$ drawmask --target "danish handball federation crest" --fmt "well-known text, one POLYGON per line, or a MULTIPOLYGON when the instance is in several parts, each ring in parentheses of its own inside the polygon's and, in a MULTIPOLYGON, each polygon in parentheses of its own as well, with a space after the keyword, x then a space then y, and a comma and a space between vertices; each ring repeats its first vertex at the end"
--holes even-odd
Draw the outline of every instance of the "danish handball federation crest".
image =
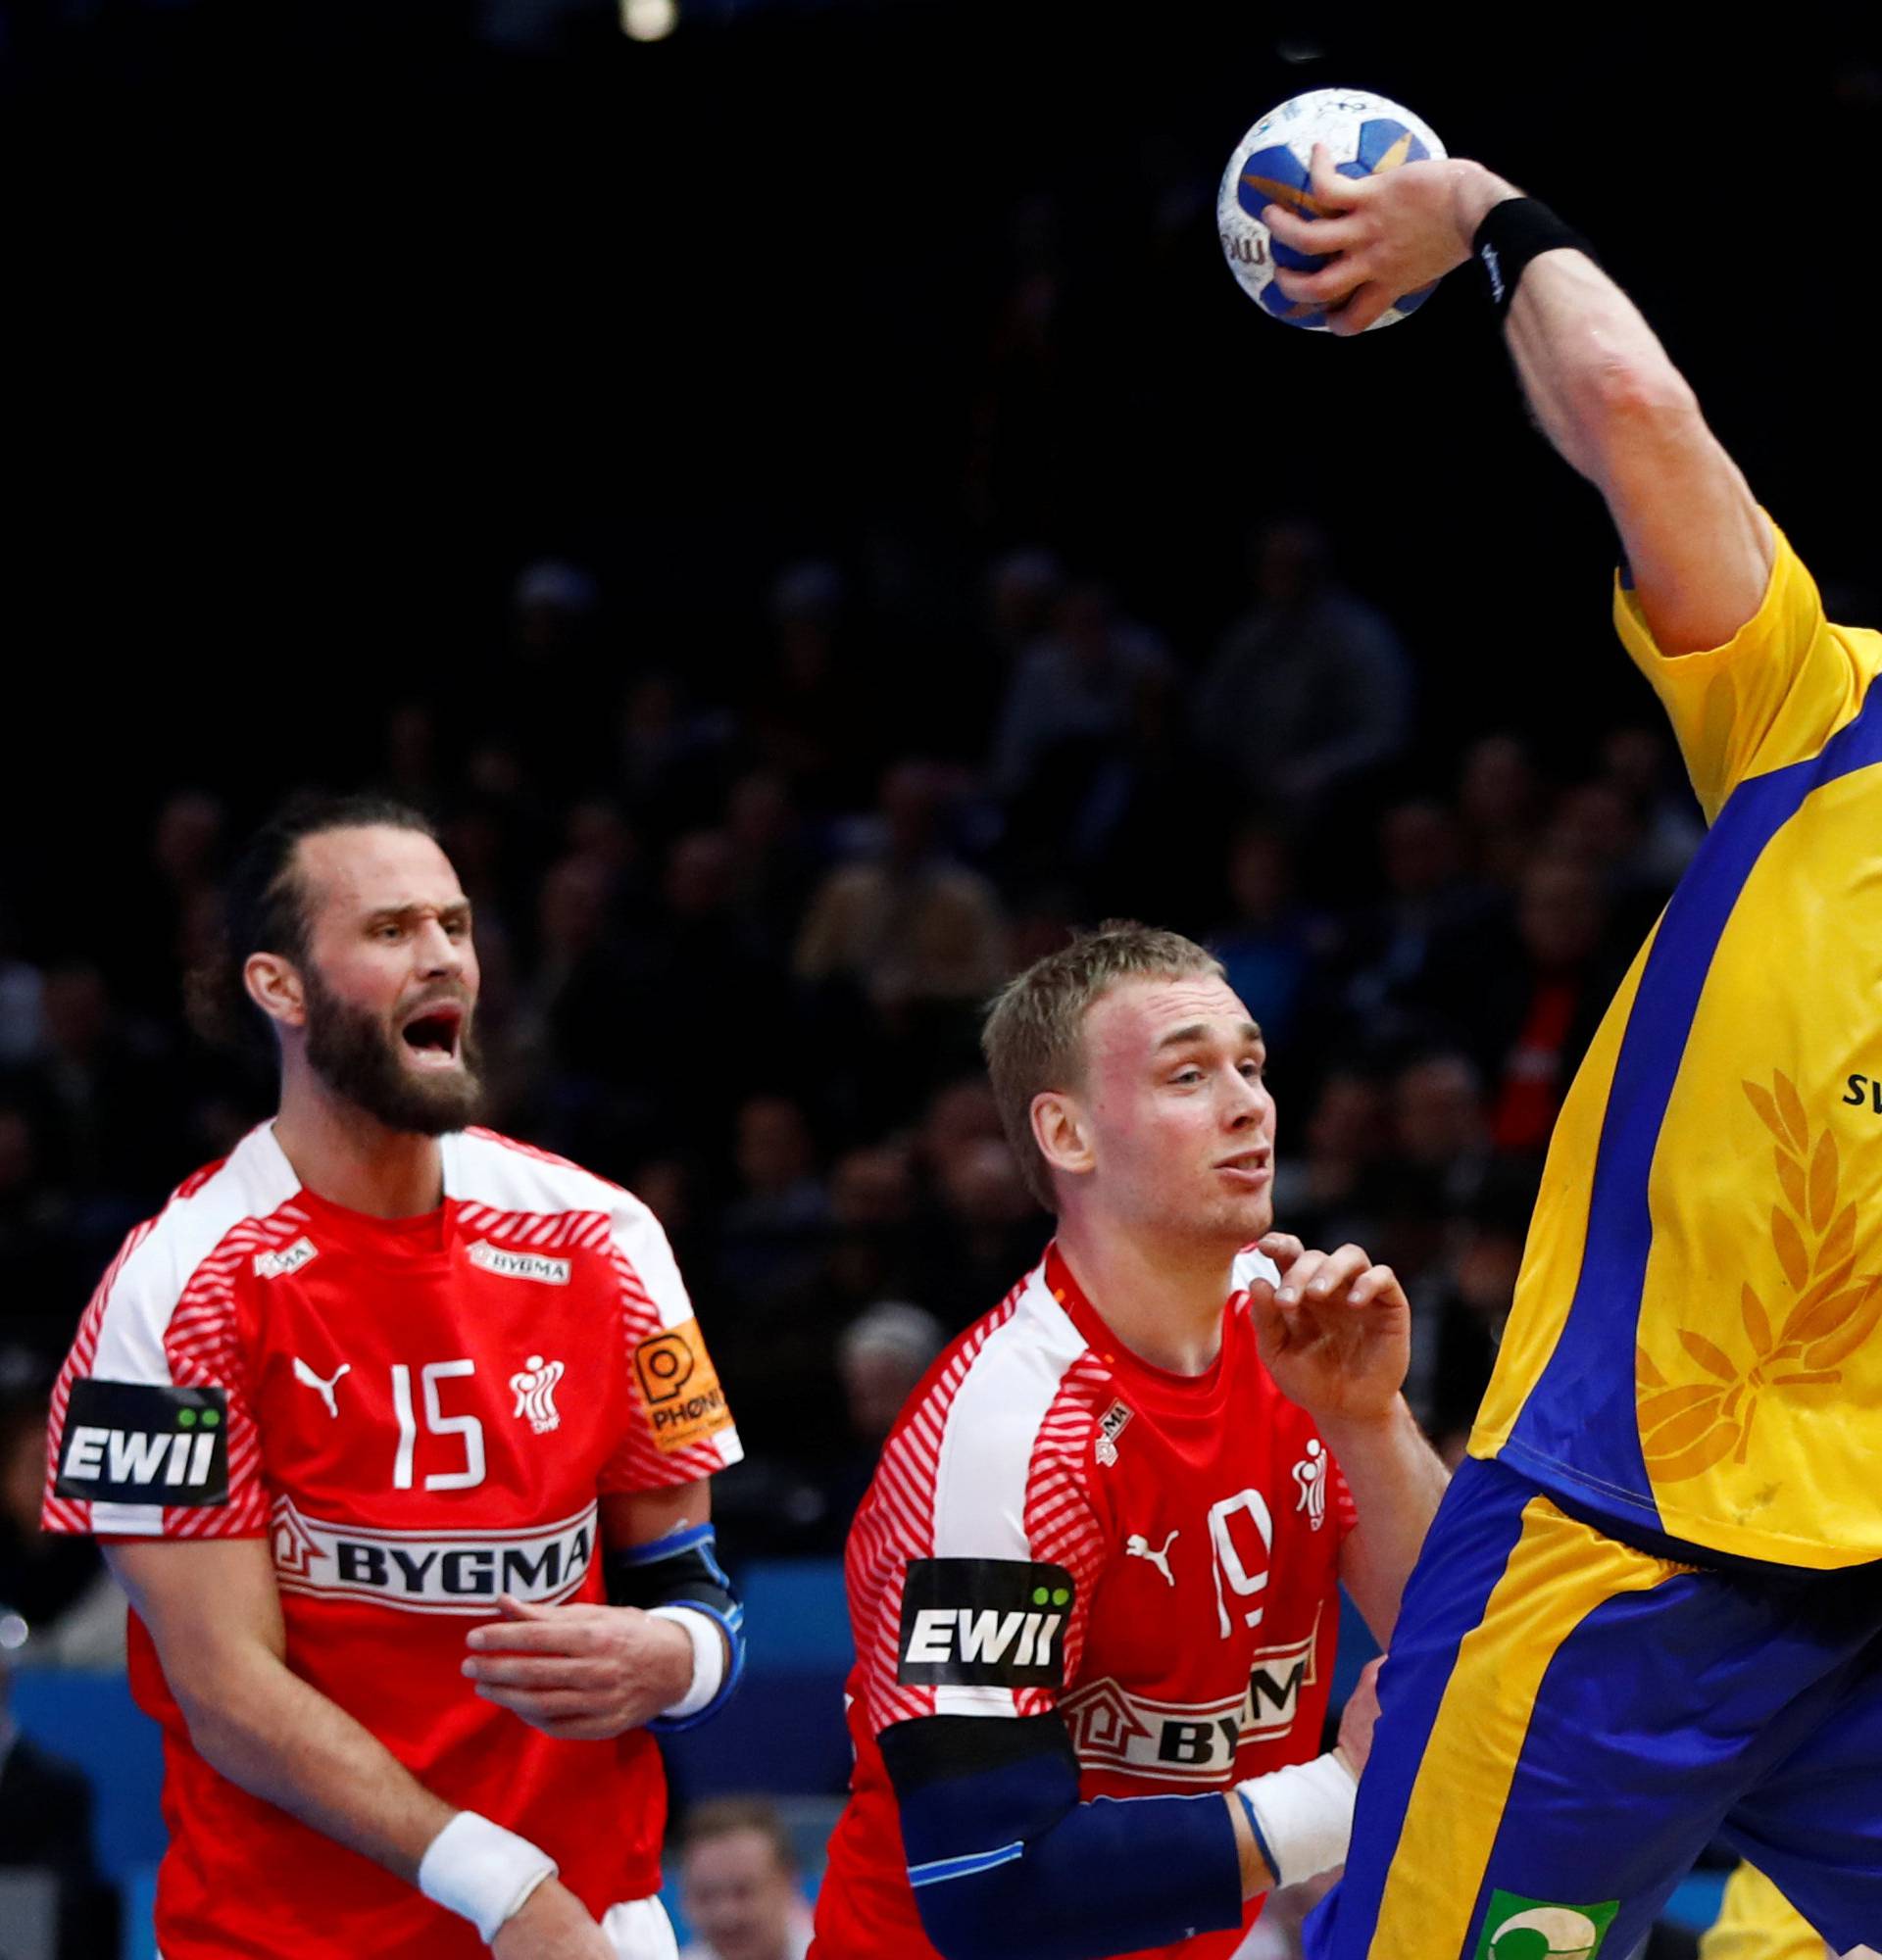
POLYGON ((533 1433, 540 1435, 558 1429, 561 1416, 554 1405, 554 1392, 566 1372, 562 1361, 546 1361, 542 1355, 529 1355, 523 1369, 511 1376, 509 1385, 517 1396, 513 1415, 529 1420, 533 1433))
POLYGON ((1309 1439, 1305 1457, 1293 1466, 1292 1475, 1300 1490, 1295 1511, 1306 1513, 1314 1532, 1320 1531, 1324 1522, 1326 1501, 1326 1481, 1328 1462, 1323 1446, 1317 1439, 1309 1439))

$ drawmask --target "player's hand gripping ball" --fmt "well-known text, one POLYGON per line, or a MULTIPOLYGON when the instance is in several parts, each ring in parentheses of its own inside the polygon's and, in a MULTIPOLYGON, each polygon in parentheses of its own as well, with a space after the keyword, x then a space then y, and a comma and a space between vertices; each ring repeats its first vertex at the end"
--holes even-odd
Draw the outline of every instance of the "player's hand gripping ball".
MULTIPOLYGON (((1224 254, 1238 282, 1267 313, 1291 325, 1326 331, 1329 318, 1322 307, 1291 302, 1272 279, 1276 266, 1306 272, 1318 270, 1327 260, 1294 250, 1274 239, 1260 218, 1263 208, 1276 203, 1311 220, 1325 216, 1311 186, 1310 168, 1314 145, 1323 143, 1339 174, 1358 178, 1447 154, 1437 135, 1412 112, 1386 98, 1355 90, 1327 88, 1290 98, 1265 115, 1249 130, 1229 161, 1217 198, 1218 230, 1224 254)), ((1401 298, 1372 324, 1382 326, 1409 317, 1435 288, 1428 286, 1401 298)))

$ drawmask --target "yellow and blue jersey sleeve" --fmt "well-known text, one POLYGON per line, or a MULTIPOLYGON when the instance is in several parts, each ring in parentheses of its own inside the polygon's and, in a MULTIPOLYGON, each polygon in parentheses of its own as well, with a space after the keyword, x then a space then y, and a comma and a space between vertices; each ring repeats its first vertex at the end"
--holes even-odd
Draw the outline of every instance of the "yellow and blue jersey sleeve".
POLYGON ((1725 647, 1676 658, 1660 655, 1632 597, 1622 590, 1615 607, 1621 637, 1666 707, 1710 826, 1704 844, 1605 1016, 1558 1118, 1507 1335, 1470 1446, 1607 1515, 1739 1555, 1823 1568, 1882 1557, 1882 1494, 1870 1467, 1882 1443, 1882 635, 1829 624, 1809 576, 1780 532, 1769 583, 1758 612, 1725 647))
POLYGON ((1775 559, 1759 610, 1725 646, 1704 652, 1666 657, 1657 647, 1635 593, 1617 577, 1613 613, 1619 637, 1666 710, 1708 822, 1713 821, 1733 789, 1744 780, 1815 755, 1830 735, 1856 715, 1882 653, 1882 635, 1847 630, 1827 622, 1815 584, 1783 534, 1774 524, 1775 559))

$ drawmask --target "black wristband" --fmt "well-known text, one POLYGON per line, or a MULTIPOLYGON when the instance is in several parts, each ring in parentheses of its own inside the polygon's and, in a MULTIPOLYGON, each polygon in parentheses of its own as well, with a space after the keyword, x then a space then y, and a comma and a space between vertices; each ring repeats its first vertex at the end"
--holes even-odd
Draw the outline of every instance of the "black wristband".
POLYGON ((1473 256, 1484 273, 1487 293, 1500 322, 1507 315, 1524 270, 1533 259, 1548 251, 1570 248, 1595 257, 1588 241, 1538 200, 1518 196, 1496 203, 1478 225, 1472 244, 1473 256))

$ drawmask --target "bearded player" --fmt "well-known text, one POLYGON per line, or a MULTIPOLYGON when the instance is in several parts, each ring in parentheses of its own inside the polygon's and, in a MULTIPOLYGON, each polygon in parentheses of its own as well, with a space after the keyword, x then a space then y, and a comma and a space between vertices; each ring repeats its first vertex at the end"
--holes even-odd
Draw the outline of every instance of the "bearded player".
POLYGON ((157 1882, 157 1935, 166 1958, 494 1953, 502 1960, 658 1960, 675 1949, 656 1894, 665 1787, 650 1723, 690 1721, 715 1707, 738 1672, 739 1610, 712 1554, 707 1478, 740 1454, 682 1284, 657 1221, 628 1194, 570 1164, 470 1126, 480 1102, 473 1029, 478 978, 468 901, 423 820, 400 807, 362 800, 295 808, 257 837, 230 884, 226 983, 273 1030, 280 1060, 280 1111, 133 1232, 95 1294, 54 1396, 48 1529, 95 1534, 131 1601, 132 1687, 165 1732, 168 1848, 157 1882))
POLYGON ((1323 220, 1264 214, 1282 242, 1335 257, 1320 272, 1278 275, 1290 298, 1331 304, 1336 331, 1360 331, 1387 301, 1477 257, 1533 416, 1562 457, 1604 494, 1625 553, 1613 608, 1621 641, 1667 708, 1709 831, 1600 1028, 1559 1118, 1512 1312, 1470 1446, 1404 1602, 1344 1884, 1309 1927, 1309 1951, 1342 1960, 1632 1951, 1700 1847, 1719 1835, 1779 1886, 1836 1950, 1882 1947, 1882 634, 1829 625, 1813 582, 1703 419, 1692 392, 1637 311, 1559 218, 1471 161, 1424 162, 1362 183, 1342 179, 1320 155, 1312 172, 1323 220))
POLYGON ((818 1903, 815 1959, 1077 1960, 1128 1952, 1227 1955, 1265 1892, 1340 1863, 1370 1725, 1370 1683, 1349 1704, 1337 1749, 1319 1755, 1343 1579, 1382 1642, 1445 1478, 1398 1394, 1407 1363, 1409 1308, 1395 1276, 1350 1246, 1327 1257, 1270 1230, 1275 1114, 1261 1033, 1209 953, 1175 934, 1114 923, 1039 961, 1007 987, 983 1040, 1010 1140, 1059 1230, 1041 1264, 939 1359, 899 1418, 848 1543, 847 1581, 858 1655, 848 1708, 857 1767, 818 1903))

